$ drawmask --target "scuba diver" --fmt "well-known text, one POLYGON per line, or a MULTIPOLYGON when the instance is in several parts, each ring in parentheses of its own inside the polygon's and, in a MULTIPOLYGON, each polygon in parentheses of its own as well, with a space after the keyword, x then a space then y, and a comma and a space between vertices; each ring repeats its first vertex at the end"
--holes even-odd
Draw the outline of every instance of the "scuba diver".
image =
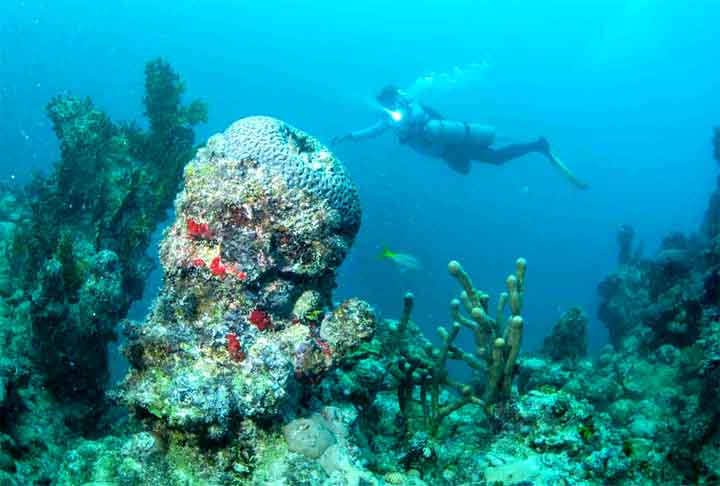
POLYGON ((491 126, 446 119, 435 110, 420 103, 402 90, 394 86, 387 86, 375 97, 383 112, 377 122, 370 127, 332 138, 332 145, 347 141, 362 140, 375 137, 389 130, 396 134, 401 144, 407 145, 419 153, 442 159, 454 170, 464 175, 469 173, 472 160, 496 165, 500 165, 530 153, 538 153, 544 155, 572 184, 581 189, 586 189, 588 185, 576 178, 572 172, 554 155, 546 138, 542 136, 533 142, 512 144, 501 147, 492 147, 495 140, 495 129, 491 126))

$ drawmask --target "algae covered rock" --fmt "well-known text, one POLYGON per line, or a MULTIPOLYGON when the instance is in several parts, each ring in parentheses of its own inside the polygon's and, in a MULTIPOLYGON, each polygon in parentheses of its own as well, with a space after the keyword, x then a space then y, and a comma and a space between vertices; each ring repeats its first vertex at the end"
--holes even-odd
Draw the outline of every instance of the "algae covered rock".
MULTIPOLYGON (((76 431, 86 433, 98 427, 100 415, 107 410, 106 390, 109 373, 107 347, 116 337, 115 330, 135 300, 141 297, 153 263, 146 254, 152 232, 164 220, 180 185, 182 168, 193 155, 194 125, 203 120, 204 102, 194 102, 187 107, 181 102, 185 84, 167 62, 157 58, 145 67, 145 113, 152 124, 148 131, 131 122, 115 122, 89 99, 65 93, 51 99, 46 109, 59 145, 61 157, 46 175, 37 172, 25 187, 0 184, 0 256, 4 264, 0 266, 0 298, 7 298, 13 307, 29 307, 28 321, 17 320, 17 327, 25 326, 30 334, 32 371, 58 402, 53 408, 65 414, 65 424, 76 431), (165 129, 160 134, 153 119, 165 119, 165 129), (185 115, 191 107, 196 115, 190 118, 185 115)), ((46 414, 23 407, 18 415, 46 414)), ((18 388, 24 392, 27 387, 23 382, 18 388)), ((23 445, 18 450, 31 450, 23 445)))
POLYGON ((310 484, 360 486, 374 486, 380 484, 372 474, 364 469, 362 463, 359 459, 361 450, 350 440, 350 430, 359 415, 353 406, 339 407, 327 406, 309 417, 295 419, 282 428, 289 453, 265 465, 264 471, 255 477, 256 481, 268 473, 260 484, 310 484), (297 469, 300 464, 308 471, 320 469, 324 474, 313 474, 305 473, 287 482, 287 471, 297 469), (277 471, 283 471, 283 479, 278 478, 277 471))
MULTIPOLYGON (((185 236, 188 229, 194 238, 222 244, 221 264, 234 265, 249 281, 258 283, 269 304, 275 294, 284 292, 297 293, 301 286, 293 285, 293 279, 319 278, 332 273, 342 261, 359 228, 361 213, 357 191, 338 159, 314 138, 278 120, 266 117, 249 117, 234 123, 222 134, 213 136, 187 167, 185 175, 186 188, 177 202, 179 217, 172 231, 178 236, 185 236), (279 272, 285 273, 282 286, 271 274, 279 272), (269 288, 266 282, 272 282, 277 289, 269 288), (194 234, 191 229, 194 223, 198 229, 194 234)), ((199 249, 196 241, 180 238, 165 242, 186 243, 178 246, 165 244, 164 258, 180 260, 189 256, 203 258, 203 254, 191 254, 199 249)))
POLYGON ((587 341, 586 332, 588 319, 583 310, 577 307, 573 307, 564 313, 553 328, 551 335, 545 338, 540 352, 555 361, 570 360, 577 360, 585 357, 587 353, 587 341))
POLYGON ((312 417, 308 419, 302 418, 293 420, 282 429, 290 451, 299 453, 310 459, 317 459, 332 445, 336 442, 334 435, 328 429, 320 418, 312 417))
POLYGON ((320 329, 320 337, 327 342, 331 350, 343 354, 347 353, 372 336, 374 331, 373 320, 374 311, 369 304, 358 299, 350 299, 337 307, 333 313, 329 314, 323 319, 320 329))
POLYGON ((238 121, 222 134, 213 136, 184 170, 185 186, 176 201, 176 219, 161 242, 161 260, 165 273, 164 286, 145 324, 127 324, 129 339, 125 352, 133 367, 123 386, 123 399, 143 416, 160 418, 167 425, 206 432, 217 438, 225 435, 234 417, 262 418, 277 415, 291 398, 374 333, 375 313, 367 303, 354 299, 331 309, 331 291, 335 284, 335 273, 352 243, 361 219, 357 192, 340 162, 316 139, 280 121, 265 117, 252 117, 238 121))

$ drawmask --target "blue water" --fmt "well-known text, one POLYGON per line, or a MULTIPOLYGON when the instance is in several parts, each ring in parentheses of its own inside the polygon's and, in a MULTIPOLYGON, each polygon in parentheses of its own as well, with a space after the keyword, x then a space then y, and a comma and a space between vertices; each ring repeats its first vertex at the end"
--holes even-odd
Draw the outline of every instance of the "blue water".
MULTIPOLYGON (((686 3, 645 0, 464 1, 456 0, 335 2, 182 0, 151 1, 2 0, 0 14, 0 180, 22 183, 34 168, 47 169, 59 154, 43 108, 52 95, 66 91, 89 96, 117 119, 140 119, 144 61, 159 56, 167 57, 188 83, 188 98, 203 97, 210 105, 210 122, 199 130, 201 140, 247 114, 271 114, 324 139, 373 123, 375 116, 367 101, 387 82, 409 87, 419 76, 484 62, 483 71, 451 89, 436 89, 428 95, 433 106, 448 117, 491 124, 510 139, 546 135, 559 155, 593 187, 584 193, 571 188, 540 156, 530 156, 503 167, 475 165, 469 177, 454 174, 441 162, 416 155, 388 135, 377 140, 336 148, 360 189, 364 212, 363 226, 350 256, 341 269, 336 297, 359 296, 375 304, 387 317, 398 315, 403 292, 411 289, 418 298, 414 317, 428 329, 447 321, 447 303, 459 290, 444 270, 448 259, 460 259, 479 286, 496 294, 518 255, 529 259, 525 315, 527 320, 526 349, 535 348, 563 310, 578 303, 594 318, 597 283, 616 265, 615 227, 630 222, 651 254, 668 230, 695 231, 716 176, 709 143, 712 127, 720 120, 719 67, 714 56, 720 3, 708 0, 686 3), (382 245, 417 256, 425 270, 408 274, 374 257, 382 245)), ((593 319, 590 332, 595 348, 605 340, 601 325, 593 319)))

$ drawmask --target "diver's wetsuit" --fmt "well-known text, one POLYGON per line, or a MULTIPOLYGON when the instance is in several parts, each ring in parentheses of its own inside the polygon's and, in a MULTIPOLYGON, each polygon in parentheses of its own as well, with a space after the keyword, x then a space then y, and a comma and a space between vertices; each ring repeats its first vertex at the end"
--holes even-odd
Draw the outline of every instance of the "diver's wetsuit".
POLYGON ((442 157, 444 151, 442 145, 427 139, 423 135, 424 126, 431 118, 430 114, 423 106, 416 102, 412 102, 403 110, 389 113, 383 113, 375 124, 367 128, 351 132, 349 139, 360 140, 378 136, 388 131, 394 132, 401 143, 409 146, 420 153, 435 157, 442 157), (393 118, 393 113, 403 117, 398 120, 393 118))
POLYGON ((472 160, 499 165, 532 152, 544 152, 545 145, 540 141, 523 144, 514 144, 499 148, 491 148, 494 138, 494 130, 490 127, 447 120, 434 110, 415 101, 409 101, 395 111, 385 113, 372 127, 352 132, 348 138, 354 140, 372 138, 390 130, 396 134, 400 142, 409 146, 419 153, 445 160, 451 168, 463 174, 469 173, 472 160), (439 125, 441 130, 430 130, 439 125), (447 128, 456 131, 451 133, 447 128), (442 130, 443 124, 447 129, 442 130), (477 135, 479 129, 481 135, 477 135))

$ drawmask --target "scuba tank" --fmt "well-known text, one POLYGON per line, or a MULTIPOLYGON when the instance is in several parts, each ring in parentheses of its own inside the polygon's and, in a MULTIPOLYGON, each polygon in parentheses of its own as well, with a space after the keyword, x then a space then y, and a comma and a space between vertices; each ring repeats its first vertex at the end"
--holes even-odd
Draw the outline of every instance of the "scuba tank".
POLYGON ((453 145, 476 146, 486 147, 491 145, 495 139, 495 132, 493 126, 478 124, 470 124, 458 121, 433 119, 426 123, 424 129, 424 134, 427 140, 433 143, 445 145, 453 145))

